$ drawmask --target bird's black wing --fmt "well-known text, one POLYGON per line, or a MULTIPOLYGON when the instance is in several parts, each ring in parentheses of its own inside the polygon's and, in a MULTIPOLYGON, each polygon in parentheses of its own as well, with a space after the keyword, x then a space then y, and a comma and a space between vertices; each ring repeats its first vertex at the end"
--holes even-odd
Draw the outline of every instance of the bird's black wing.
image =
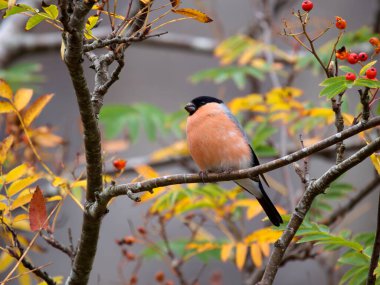
MULTIPOLYGON (((256 166, 260 165, 260 163, 257 156, 256 155, 251 145, 249 145, 251 150, 253 165, 251 166, 256 166)), ((264 175, 265 174, 260 174, 260 176, 268 187, 270 187, 269 184, 266 179, 264 175)))

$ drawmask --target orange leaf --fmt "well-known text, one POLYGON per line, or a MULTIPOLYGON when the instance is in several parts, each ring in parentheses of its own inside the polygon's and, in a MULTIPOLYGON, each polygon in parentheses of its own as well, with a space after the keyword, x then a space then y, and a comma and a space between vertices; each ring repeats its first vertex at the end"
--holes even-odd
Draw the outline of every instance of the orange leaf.
POLYGON ((29 213, 30 227, 32 231, 37 231, 41 229, 41 228, 46 229, 48 228, 48 223, 46 222, 47 218, 47 214, 45 200, 43 196, 42 192, 38 186, 37 186, 30 203, 29 209, 29 213))
POLYGON ((7 154, 9 150, 13 143, 14 139, 12 135, 4 139, 2 143, 0 145, 0 165, 4 164, 5 160, 6 160, 7 154))
POLYGON ((226 262, 230 256, 231 254, 231 252, 234 246, 232 243, 226 243, 228 244, 223 244, 221 248, 221 260, 224 262, 226 262))
POLYGON ((2 97, 10 100, 11 101, 12 101, 13 93, 11 88, 5 81, 0 79, 0 97, 2 97))
POLYGON ((30 125, 33 121, 41 112, 45 106, 49 103, 53 96, 53 94, 46 94, 48 95, 44 95, 37 99, 26 111, 23 117, 24 123, 26 127, 30 126, 30 125))
POLYGON ((239 270, 243 270, 242 269, 245 263, 247 251, 247 245, 246 245, 242 243, 238 243, 236 247, 236 254, 235 261, 237 266, 239 270))
POLYGON ((256 244, 252 244, 250 253, 251 253, 252 260, 256 267, 258 268, 262 266, 262 257, 259 246, 256 244))
POLYGON ((184 8, 182 9, 172 9, 172 12, 191 18, 203 23, 208 23, 213 21, 209 16, 202 12, 194 9, 188 8, 184 8))
POLYGON ((17 110, 19 111, 26 107, 28 103, 29 103, 31 99, 33 94, 33 90, 31 89, 23 89, 25 88, 17 90, 17 91, 14 97, 14 104, 17 110))
POLYGON ((179 6, 180 2, 180 0, 170 0, 172 7, 175 8, 179 6))

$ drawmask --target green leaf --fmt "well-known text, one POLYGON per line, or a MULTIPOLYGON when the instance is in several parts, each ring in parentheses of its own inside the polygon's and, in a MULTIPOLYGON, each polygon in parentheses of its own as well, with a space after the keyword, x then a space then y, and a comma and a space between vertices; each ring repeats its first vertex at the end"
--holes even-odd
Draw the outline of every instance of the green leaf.
POLYGON ((254 147, 259 146, 265 144, 266 140, 277 132, 277 128, 276 128, 272 126, 267 123, 263 123, 259 125, 258 126, 255 130, 254 134, 255 134, 252 140, 252 143, 254 147))
POLYGON ((255 147, 255 151, 258 156, 261 157, 273 157, 277 155, 278 155, 278 153, 277 149, 271 146, 267 145, 262 145, 255 147))
POLYGON ((372 88, 380 88, 380 81, 378 81, 362 78, 360 78, 354 81, 354 86, 360 86, 372 88))
POLYGON ((339 94, 343 92, 347 89, 346 82, 336 82, 338 83, 331 84, 322 89, 319 95, 321 97, 325 96, 329 99, 330 99, 339 94))
POLYGON ((364 284, 364 282, 366 279, 368 275, 369 266, 364 266, 359 270, 358 270, 354 276, 352 278, 348 284, 349 285, 357 285, 364 284))
POLYGON ((339 285, 341 285, 347 282, 352 278, 356 276, 364 269, 368 269, 368 267, 366 266, 363 266, 359 267, 354 267, 347 271, 342 277, 339 283, 339 285))
POLYGON ((338 262, 342 264, 358 266, 367 265, 369 264, 370 259, 358 252, 354 252, 350 251, 341 256, 338 260, 338 262))
POLYGON ((35 14, 35 15, 29 18, 26 24, 25 29, 28 30, 32 29, 34 27, 46 19, 46 18, 38 14, 35 14))
POLYGON ((328 78, 323 81, 318 85, 322 86, 326 86, 338 83, 339 82, 344 82, 346 81, 345 76, 336 76, 338 77, 334 77, 328 78))
POLYGON ((42 8, 47 14, 48 15, 50 16, 48 17, 54 20, 57 19, 57 18, 59 14, 58 9, 56 5, 50 5, 46 7, 42 7, 42 8))
POLYGON ((35 13, 36 13, 35 9, 25 4, 17 4, 12 7, 12 8, 7 10, 5 16, 4 14, 4 18, 6 18, 12 15, 17 14, 28 11, 35 13))
POLYGON ((376 64, 377 60, 376 60, 369 62, 369 63, 362 67, 359 73, 362 77, 364 75, 369 68, 376 64))
POLYGON ((339 67, 339 69, 346 73, 352 73, 356 74, 356 71, 353 69, 351 67, 342 65, 342 66, 339 67))

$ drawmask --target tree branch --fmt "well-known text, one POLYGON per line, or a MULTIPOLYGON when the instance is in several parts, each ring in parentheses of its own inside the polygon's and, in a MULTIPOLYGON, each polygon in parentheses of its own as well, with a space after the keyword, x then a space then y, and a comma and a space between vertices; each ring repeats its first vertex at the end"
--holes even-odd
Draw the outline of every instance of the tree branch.
POLYGON ((268 263, 262 280, 259 284, 262 285, 268 285, 272 284, 274 280, 283 257, 287 248, 294 237, 298 229, 302 223, 305 216, 310 209, 312 203, 316 196, 324 192, 331 182, 337 179, 341 175, 364 160, 376 151, 380 149, 380 138, 378 138, 339 164, 332 167, 318 179, 310 184, 308 188, 299 202, 286 228, 281 237, 275 244, 275 246, 268 263))
POLYGON ((377 226, 376 235, 373 248, 368 275, 367 283, 365 284, 370 285, 374 285, 376 282, 376 276, 374 272, 378 265, 379 258, 380 252, 380 192, 379 194, 378 207, 377 222, 377 226))
MULTIPOLYGON (((83 58, 83 38, 85 23, 85 17, 92 8, 94 1, 76 1, 72 15, 68 11, 62 12, 66 7, 61 3, 60 8, 62 14, 67 12, 70 16, 68 23, 71 28, 64 31, 63 36, 66 48, 64 55, 64 60, 68 68, 75 91, 84 131, 84 139, 87 167, 87 180, 86 205, 91 204, 95 199, 95 193, 101 191, 103 187, 102 174, 101 139, 100 132, 96 118, 94 114, 91 102, 91 95, 84 75, 84 71, 82 66, 83 58)), ((87 284, 96 252, 101 219, 94 219, 84 211, 81 235, 77 254, 66 284, 87 284)))
POLYGON ((141 182, 131 183, 116 186, 114 184, 101 193, 98 193, 96 202, 91 205, 88 209, 90 215, 97 217, 103 215, 106 210, 106 206, 109 201, 116 196, 125 195, 131 196, 135 193, 150 191, 155 188, 165 186, 189 183, 212 182, 228 181, 250 177, 254 177, 260 174, 282 167, 319 151, 348 138, 356 134, 379 125, 380 123, 380 115, 370 120, 366 123, 361 122, 341 132, 331 136, 309 147, 300 150, 286 156, 261 165, 256 167, 242 170, 234 171, 230 173, 217 173, 210 174, 206 177, 201 177, 197 174, 181 174, 159 177, 160 178, 149 179, 141 182))

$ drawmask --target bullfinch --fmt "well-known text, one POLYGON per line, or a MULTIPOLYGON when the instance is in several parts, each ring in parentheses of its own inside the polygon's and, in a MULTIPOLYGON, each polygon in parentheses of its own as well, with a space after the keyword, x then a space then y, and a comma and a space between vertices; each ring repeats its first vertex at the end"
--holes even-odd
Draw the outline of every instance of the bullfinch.
MULTIPOLYGON (((252 148, 249 143, 247 136, 239 122, 232 114, 222 100, 212 97, 206 96, 202 96, 194 99, 184 107, 189 114, 187 120, 186 131, 189 150, 192 157, 201 170, 201 173, 216 172, 222 172, 248 168, 259 165, 259 161, 252 148)), ((283 221, 277 210, 266 193, 262 184, 259 176, 253 178, 239 179, 234 182, 247 191, 255 196, 267 215, 269 219, 275 226, 279 226, 283 221)), ((260 175, 267 185, 269 186, 264 176, 260 175)))

